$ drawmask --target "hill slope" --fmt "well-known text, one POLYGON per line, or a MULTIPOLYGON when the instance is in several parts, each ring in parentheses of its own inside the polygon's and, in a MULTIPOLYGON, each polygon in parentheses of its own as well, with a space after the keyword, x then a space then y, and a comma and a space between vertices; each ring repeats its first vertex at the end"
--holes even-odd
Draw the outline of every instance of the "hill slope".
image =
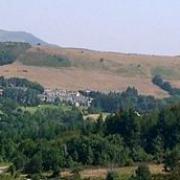
POLYGON ((103 91, 120 91, 124 90, 129 86, 134 86, 143 94, 153 95, 159 97, 163 97, 168 96, 166 92, 151 83, 153 75, 160 74, 166 79, 170 81, 175 87, 180 87, 180 57, 157 56, 139 55, 94 51, 83 49, 64 48, 56 47, 38 46, 34 46, 27 49, 24 53, 17 57, 15 63, 8 65, 0 66, 0 74, 9 77, 15 76, 29 79, 35 81, 37 81, 48 88, 57 88, 73 90, 85 89, 89 89, 103 91))
POLYGON ((20 32, 10 31, 0 30, 0 42, 23 42, 31 44, 31 45, 35 45, 39 43, 43 45, 47 45, 49 43, 47 43, 31 34, 26 32, 20 32))

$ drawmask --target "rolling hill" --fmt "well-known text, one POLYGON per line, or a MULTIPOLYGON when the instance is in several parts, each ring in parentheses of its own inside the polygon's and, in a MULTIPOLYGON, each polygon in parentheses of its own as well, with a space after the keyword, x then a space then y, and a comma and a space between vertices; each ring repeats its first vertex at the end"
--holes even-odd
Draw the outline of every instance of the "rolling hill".
POLYGON ((34 45, 39 44, 39 43, 43 45, 45 45, 49 44, 44 41, 38 38, 31 34, 26 32, 10 31, 0 30, 0 42, 19 42, 30 43, 28 44, 34 45))
POLYGON ((156 74, 161 74, 164 78, 169 80, 175 86, 180 87, 180 57, 155 56, 122 54, 120 53, 104 52, 100 52, 82 49, 62 48, 56 47, 34 46, 24 51, 21 55, 19 55, 13 63, 5 66, 0 66, 0 75, 8 77, 16 76, 17 77, 23 77, 35 81, 37 81, 48 88, 58 88, 74 90, 83 89, 90 89, 102 91, 121 91, 125 89, 129 86, 134 86, 143 94, 154 95, 158 97, 168 96, 166 92, 153 85, 151 81, 152 77, 156 74))
POLYGON ((88 89, 101 91, 105 92, 110 91, 120 91, 124 90, 129 86, 134 86, 143 94, 153 95, 160 98, 168 96, 167 92, 164 91, 153 84, 152 79, 156 74, 160 74, 165 79, 171 82, 173 86, 180 87, 180 57, 143 55, 133 54, 128 54, 109 52, 102 52, 85 49, 69 48, 63 48, 55 46, 48 46, 42 41, 30 34, 19 32, 14 32, 0 31, 0 62, 2 62, 0 69, 0 75, 7 77, 20 77, 39 82, 47 88, 57 88, 73 90, 88 89), (22 43, 1 43, 8 40, 9 41, 19 41, 22 43), (32 45, 40 42, 42 45, 32 45), (31 44, 23 43, 21 42, 27 42, 31 44))

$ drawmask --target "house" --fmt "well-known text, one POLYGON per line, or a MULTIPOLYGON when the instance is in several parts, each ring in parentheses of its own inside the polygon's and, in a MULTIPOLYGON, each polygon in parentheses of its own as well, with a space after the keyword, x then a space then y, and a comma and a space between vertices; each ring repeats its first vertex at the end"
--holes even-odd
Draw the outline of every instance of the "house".
POLYGON ((83 106, 87 106, 89 107, 92 101, 92 98, 87 97, 83 95, 78 91, 72 91, 57 89, 52 89, 54 90, 49 89, 45 89, 43 94, 39 95, 40 100, 43 102, 47 102, 51 103, 55 102, 57 98, 62 102, 65 102, 70 103, 76 106, 76 107, 83 106))
POLYGON ((0 96, 4 96, 3 95, 4 90, 2 89, 0 89, 0 96))

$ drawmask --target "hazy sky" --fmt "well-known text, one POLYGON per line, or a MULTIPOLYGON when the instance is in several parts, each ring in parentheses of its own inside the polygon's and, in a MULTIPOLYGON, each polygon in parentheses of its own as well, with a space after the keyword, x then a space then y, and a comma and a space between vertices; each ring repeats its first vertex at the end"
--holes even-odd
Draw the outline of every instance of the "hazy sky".
POLYGON ((62 46, 92 48, 90 49, 117 51, 133 53, 164 54, 180 54, 180 0, 0 0, 0 29, 24 31, 30 32, 48 42, 57 44, 62 46))

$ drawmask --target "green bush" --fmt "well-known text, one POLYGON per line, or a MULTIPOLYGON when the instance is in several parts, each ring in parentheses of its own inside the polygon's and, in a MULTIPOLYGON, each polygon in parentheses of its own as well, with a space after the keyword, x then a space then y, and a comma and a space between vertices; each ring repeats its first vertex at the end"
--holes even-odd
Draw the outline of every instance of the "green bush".
POLYGON ((117 172, 113 171, 112 171, 108 172, 108 173, 106 177, 106 180, 120 180, 120 178, 117 172))

